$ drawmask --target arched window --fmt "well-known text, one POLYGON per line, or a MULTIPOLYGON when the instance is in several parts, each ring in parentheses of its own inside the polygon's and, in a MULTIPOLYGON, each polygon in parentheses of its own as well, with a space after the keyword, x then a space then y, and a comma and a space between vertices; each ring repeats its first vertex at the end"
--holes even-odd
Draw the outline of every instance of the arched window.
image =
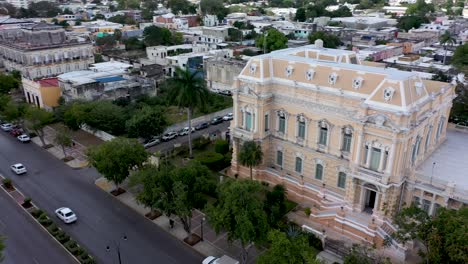
POLYGON ((324 179, 323 178, 323 169, 324 169, 322 164, 316 164, 315 177, 315 179, 320 180, 324 179))
POLYGON ((421 137, 419 136, 418 135, 413 146, 412 154, 411 159, 412 165, 414 165, 415 159, 416 161, 417 156, 419 153, 419 152, 421 137))
POLYGON ((319 124, 319 139, 318 143, 325 146, 327 145, 328 137, 328 125, 325 121, 321 121, 319 124))
POLYGON ((348 127, 347 127, 343 129, 343 138, 342 147, 342 151, 349 152, 351 151, 352 134, 352 130, 348 127))

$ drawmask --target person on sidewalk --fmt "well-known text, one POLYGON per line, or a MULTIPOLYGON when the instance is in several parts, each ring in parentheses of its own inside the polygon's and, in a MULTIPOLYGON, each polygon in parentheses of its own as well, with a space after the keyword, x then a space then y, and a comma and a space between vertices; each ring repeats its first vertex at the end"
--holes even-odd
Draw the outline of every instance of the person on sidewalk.
POLYGON ((174 227, 174 220, 170 219, 169 220, 170 228, 173 229, 174 227))

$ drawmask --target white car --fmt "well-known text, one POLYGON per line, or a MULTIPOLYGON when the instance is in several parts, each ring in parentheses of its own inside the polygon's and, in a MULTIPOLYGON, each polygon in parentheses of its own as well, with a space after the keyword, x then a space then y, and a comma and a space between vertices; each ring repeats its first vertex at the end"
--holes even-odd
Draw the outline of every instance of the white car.
POLYGON ((18 175, 26 173, 27 171, 24 165, 20 163, 16 163, 18 164, 11 165, 11 167, 10 167, 12 171, 16 173, 18 175))
POLYGON ((65 223, 71 223, 77 221, 77 217, 73 211, 69 208, 65 207, 58 208, 60 209, 55 210, 55 214, 65 223))
POLYGON ((163 135, 162 137, 162 141, 168 141, 174 139, 178 136, 178 133, 173 131, 169 132, 163 135))
POLYGON ((28 135, 24 134, 23 134, 19 136, 18 135, 17 139, 22 142, 25 143, 30 141, 30 137, 28 135))
MULTIPOLYGON (((181 129, 178 134, 179 136, 188 135, 189 133, 189 127, 184 127, 186 128, 181 129)), ((192 129, 192 133, 195 132, 195 128, 193 126, 192 129)))
POLYGON ((227 115, 223 116, 223 120, 226 121, 234 119, 233 118, 233 113, 228 113, 227 115))
POLYGON ((3 131, 8 132, 12 130, 13 129, 13 125, 10 123, 5 123, 1 125, 0 126, 0 127, 3 131))
POLYGON ((202 264, 239 264, 239 261, 236 260, 226 255, 224 255, 220 257, 209 256, 202 261, 202 264))
POLYGON ((149 140, 144 142, 144 148, 148 148, 156 145, 160 143, 160 139, 158 138, 153 138, 149 140))

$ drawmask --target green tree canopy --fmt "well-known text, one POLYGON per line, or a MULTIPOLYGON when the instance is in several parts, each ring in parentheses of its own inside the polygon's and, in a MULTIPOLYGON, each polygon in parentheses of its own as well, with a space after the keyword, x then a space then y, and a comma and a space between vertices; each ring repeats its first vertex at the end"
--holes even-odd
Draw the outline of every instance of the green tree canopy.
POLYGON ((11 75, 7 75, 2 73, 0 73, 0 94, 8 94, 11 90, 16 89, 19 87, 20 80, 16 79, 15 77, 11 75))
POLYGON ((54 115, 50 112, 46 111, 46 110, 34 107, 28 107, 25 117, 26 125, 27 128, 35 132, 39 137, 44 147, 46 144, 44 138, 44 127, 49 124, 54 120, 54 115))
POLYGON ((223 2, 224 1, 214 0, 201 0, 200 3, 201 10, 203 14, 206 14, 217 15, 218 19, 221 20, 228 14, 228 10, 225 6, 223 2))
POLYGON ((294 237, 288 237, 285 233, 278 230, 273 230, 268 232, 268 240, 271 244, 270 248, 263 254, 257 259, 257 264, 294 264, 298 263, 311 264, 319 264, 319 261, 315 260, 315 256, 309 245, 307 237, 303 235, 301 235, 294 237))
POLYGON ((245 142, 244 142, 238 154, 238 161, 244 166, 245 166, 249 167, 250 171, 250 179, 253 179, 253 173, 252 171, 253 167, 260 165, 262 161, 263 157, 263 153, 261 147, 261 145, 256 143, 253 141, 247 141, 245 142))
POLYGON ((181 44, 179 43, 174 43, 174 38, 171 36, 173 35, 169 29, 163 28, 155 26, 150 26, 145 28, 143 33, 145 45, 148 46, 168 45, 177 44, 181 44))
POLYGON ((397 27, 402 30, 408 31, 413 28, 419 28, 421 24, 429 22, 429 21, 426 17, 416 16, 403 16, 399 18, 398 19, 397 27))
POLYGON ((183 14, 194 14, 196 11, 196 7, 187 0, 169 0, 167 3, 167 7, 171 9, 171 11, 175 14, 179 14, 180 11, 183 14))
POLYGON ((313 32, 315 33, 309 35, 309 42, 312 44, 314 44, 317 39, 321 39, 323 42, 323 47, 328 48, 336 48, 341 45, 341 43, 340 39, 336 36, 322 31, 317 31, 319 32, 313 32))
POLYGON ((108 180, 114 182, 118 187, 129 175, 130 170, 136 167, 141 167, 143 163, 147 160, 148 154, 140 143, 136 139, 120 138, 115 138, 110 141, 107 141, 98 146, 93 147, 88 150, 88 158, 92 166, 108 180))
POLYGON ((295 20, 300 22, 304 22, 306 19, 306 9, 303 7, 301 7, 296 10, 295 20))
POLYGON ((61 11, 61 10, 55 2, 44 1, 40 1, 38 2, 31 2, 28 7, 29 18, 30 17, 40 17, 45 18, 54 17, 58 15, 61 11))
POLYGON ((288 39, 284 34, 277 30, 273 28, 267 31, 266 35, 266 44, 264 44, 264 42, 265 34, 259 36, 255 41, 256 47, 263 49, 266 48, 266 52, 268 53, 272 51, 287 48, 287 43, 288 39))
POLYGON ((259 182, 248 180, 233 180, 227 181, 220 185, 218 193, 219 195, 218 203, 214 206, 209 205, 207 210, 208 221, 216 231, 218 233, 223 230, 227 231, 229 241, 239 240, 242 251, 241 263, 246 263, 248 255, 248 250, 253 242, 264 241, 269 228, 266 214, 264 210, 264 204, 262 195, 264 190, 263 186, 259 182))
POLYGON ((167 126, 167 122, 164 114, 161 109, 148 106, 144 106, 143 108, 134 113, 131 119, 126 122, 127 131, 130 137, 140 137, 145 139, 149 139, 153 136, 158 136, 162 134, 167 126))
POLYGON ((468 43, 466 43, 466 44, 458 46, 455 51, 451 60, 451 64, 459 71, 463 73, 468 76, 468 43))
POLYGON ((54 138, 54 142, 61 147, 64 155, 64 158, 67 158, 66 148, 72 146, 73 142, 70 129, 66 127, 61 127, 63 128, 59 128, 56 132, 57 132, 54 138))
POLYGON ((408 15, 413 15, 421 17, 424 17, 431 13, 435 11, 434 5, 426 3, 425 0, 417 0, 416 3, 412 4, 409 5, 407 9, 405 14, 408 15))

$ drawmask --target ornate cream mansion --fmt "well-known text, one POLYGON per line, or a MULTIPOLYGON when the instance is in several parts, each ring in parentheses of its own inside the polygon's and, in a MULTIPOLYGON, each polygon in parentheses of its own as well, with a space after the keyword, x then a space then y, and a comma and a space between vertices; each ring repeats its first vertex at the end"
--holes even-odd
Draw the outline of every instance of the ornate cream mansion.
POLYGON ((468 202, 466 184, 457 185, 462 176, 437 174, 442 169, 427 159, 446 141, 448 118, 455 93, 452 84, 420 79, 415 73, 361 65, 355 53, 351 51, 322 48, 322 43, 319 39, 314 45, 276 51, 269 54, 252 57, 234 83, 234 119, 231 125, 234 149, 231 173, 240 177, 249 177, 249 170, 236 162, 237 153, 244 141, 253 140, 261 144, 264 155, 262 164, 254 169, 254 179, 272 184, 283 184, 287 189, 289 198, 311 208, 311 220, 355 240, 381 244, 385 237, 395 231, 390 219, 394 212, 414 201, 430 214, 434 214, 439 206, 459 207, 468 202))

